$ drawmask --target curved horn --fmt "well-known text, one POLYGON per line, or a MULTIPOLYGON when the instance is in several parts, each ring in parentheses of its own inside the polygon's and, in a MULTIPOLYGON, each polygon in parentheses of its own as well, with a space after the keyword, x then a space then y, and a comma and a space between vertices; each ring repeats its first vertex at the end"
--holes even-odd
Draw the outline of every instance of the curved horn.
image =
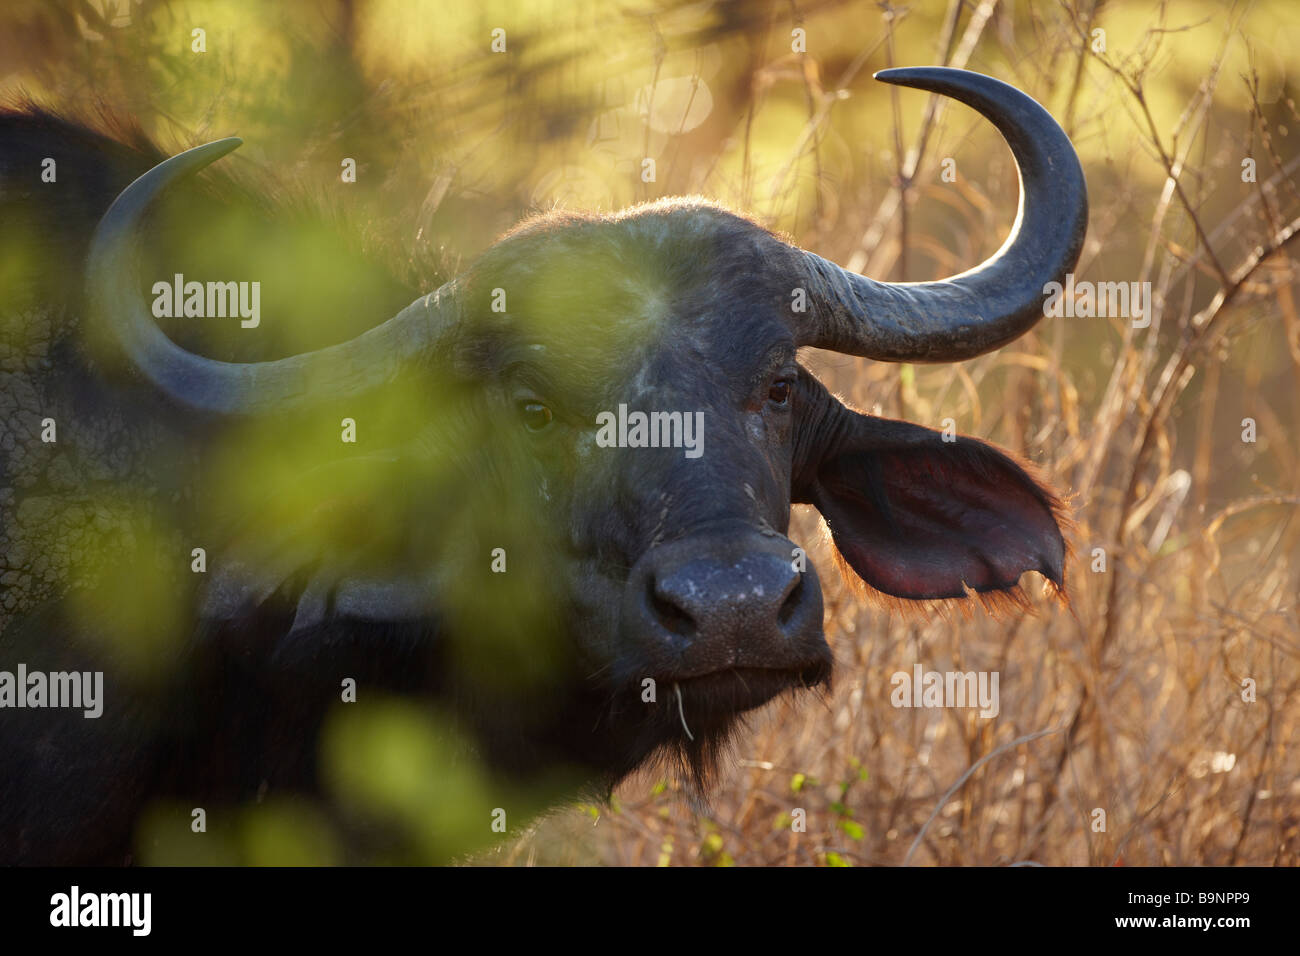
POLYGON ((167 159, 135 180, 119 195, 102 218, 92 239, 88 262, 87 294, 89 306, 141 375, 174 400, 193 408, 214 413, 251 415, 285 410, 323 396, 334 398, 365 391, 392 379, 411 358, 434 351, 458 316, 455 280, 419 299, 382 324, 349 341, 316 351, 260 363, 231 363, 202 357, 177 346, 161 332, 140 292, 138 230, 145 210, 169 185, 200 170, 243 144, 239 138, 227 138, 194 148, 167 159))
POLYGON ((890 362, 958 362, 998 348, 1028 331, 1043 316, 1044 284, 1061 280, 1077 261, 1086 231, 1088 212, 1086 185, 1080 163, 1068 137, 1047 111, 1029 96, 996 79, 969 71, 936 67, 888 69, 875 74, 875 79, 944 94, 970 105, 993 123, 1006 139, 1017 163, 1021 186, 1019 212, 1007 240, 991 258, 965 273, 940 281, 909 283, 878 282, 856 274, 809 252, 798 266, 804 272, 813 306, 797 330, 798 343, 890 362))

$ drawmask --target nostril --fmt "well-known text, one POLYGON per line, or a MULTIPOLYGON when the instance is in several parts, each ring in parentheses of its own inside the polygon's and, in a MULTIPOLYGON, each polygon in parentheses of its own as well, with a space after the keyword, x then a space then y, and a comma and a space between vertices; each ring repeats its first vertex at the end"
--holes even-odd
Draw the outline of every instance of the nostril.
POLYGON ((803 598, 803 574, 796 574, 795 580, 778 612, 778 622, 784 628, 794 617, 803 598))
POLYGON ((674 635, 690 637, 696 633, 696 620, 668 595, 661 593, 652 577, 647 583, 647 602, 655 617, 664 628, 674 635))

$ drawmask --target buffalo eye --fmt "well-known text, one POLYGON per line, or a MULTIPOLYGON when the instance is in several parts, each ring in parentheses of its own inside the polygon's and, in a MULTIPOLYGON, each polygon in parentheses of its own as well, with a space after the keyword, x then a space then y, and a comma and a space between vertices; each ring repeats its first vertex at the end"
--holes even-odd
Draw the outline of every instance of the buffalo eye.
POLYGON ((768 401, 773 404, 779 406, 784 406, 788 404, 792 390, 792 384, 787 380, 780 380, 775 382, 770 386, 768 396, 768 401))
POLYGON ((544 431, 552 424, 553 414, 550 408, 541 402, 533 401, 525 401, 518 404, 518 410, 524 426, 528 431, 536 433, 544 431))

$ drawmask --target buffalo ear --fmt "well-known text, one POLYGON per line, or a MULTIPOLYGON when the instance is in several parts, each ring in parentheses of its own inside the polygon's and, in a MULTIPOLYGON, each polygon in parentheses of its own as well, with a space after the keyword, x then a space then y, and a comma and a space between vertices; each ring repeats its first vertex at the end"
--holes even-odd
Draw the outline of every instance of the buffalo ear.
POLYGON ((833 415, 849 417, 833 431, 843 436, 816 462, 809 462, 794 499, 814 504, 823 515, 842 558, 867 585, 887 595, 908 599, 965 598, 967 588, 983 594, 1002 592, 1016 597, 1018 581, 1024 570, 1037 571, 1061 590, 1067 549, 1059 524, 1065 511, 1059 500, 1010 456, 977 439, 962 436, 947 442, 940 433, 911 423, 860 415, 834 402, 833 415))

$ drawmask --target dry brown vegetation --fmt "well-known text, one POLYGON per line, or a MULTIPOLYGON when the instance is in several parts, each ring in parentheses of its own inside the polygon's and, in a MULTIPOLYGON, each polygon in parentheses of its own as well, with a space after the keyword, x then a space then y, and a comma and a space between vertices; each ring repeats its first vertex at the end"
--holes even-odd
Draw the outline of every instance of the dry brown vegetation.
MULTIPOLYGON (((1152 282, 1156 298, 1149 330, 1114 319, 1058 318, 1013 347, 957 368, 903 369, 820 355, 813 365, 858 406, 936 426, 946 417, 1035 461, 1070 498, 1076 524, 1068 610, 1038 599, 1035 615, 907 614, 862 605, 842 583, 827 583, 827 627, 839 668, 834 693, 823 703, 784 700, 760 716, 706 807, 669 780, 646 776, 623 785, 612 805, 555 815, 502 855, 511 862, 597 862, 639 865, 863 864, 1296 865, 1300 847, 1300 610, 1299 460, 1294 442, 1300 409, 1300 328, 1294 302, 1296 268, 1286 249, 1300 224, 1293 160, 1284 163, 1285 124, 1299 120, 1290 99, 1261 103, 1259 73, 1232 74, 1223 65, 1231 46, 1251 46, 1232 11, 1213 18, 1226 28, 1175 125, 1162 127, 1150 111, 1148 89, 1153 66, 1186 53, 1174 24, 1200 19, 1172 3, 1128 56, 1091 52, 1086 41, 1097 11, 1054 9, 1062 54, 1048 66, 1021 61, 1017 81, 1058 108, 1078 140, 1099 137, 1121 99, 1135 137, 1088 169, 1093 203, 1092 229, 1078 279, 1152 282), (971 710, 894 708, 889 677, 916 662, 934 670, 1001 672, 1001 714, 987 721, 971 710), (1127 179, 1135 153, 1168 174, 1157 190, 1127 179), (1250 113, 1232 116, 1216 99, 1225 83, 1247 88, 1250 113), (1257 185, 1241 183, 1241 159, 1257 157, 1257 185), (1257 422, 1258 441, 1242 442, 1243 418, 1257 422), (806 810, 807 831, 792 832, 794 808, 806 810)), ((934 275, 958 271, 997 245, 1012 205, 976 182, 938 183, 938 140, 954 148, 925 115, 923 126, 894 153, 907 156, 869 223, 803 231, 802 243, 867 263, 868 274, 925 277, 901 261, 908 247, 934 260, 934 275), (914 202, 963 219, 969 249, 954 249, 901 214, 914 202)), ((820 519, 811 511, 797 516, 795 540, 816 541, 818 566, 831 567, 820 519)), ((961 66, 985 3, 965 20, 966 36, 942 61, 961 66)), ((810 84, 810 102, 825 102, 826 91, 810 84)), ((814 153, 819 116, 805 139, 814 153)), ((887 50, 894 20, 881 26, 887 50)))

